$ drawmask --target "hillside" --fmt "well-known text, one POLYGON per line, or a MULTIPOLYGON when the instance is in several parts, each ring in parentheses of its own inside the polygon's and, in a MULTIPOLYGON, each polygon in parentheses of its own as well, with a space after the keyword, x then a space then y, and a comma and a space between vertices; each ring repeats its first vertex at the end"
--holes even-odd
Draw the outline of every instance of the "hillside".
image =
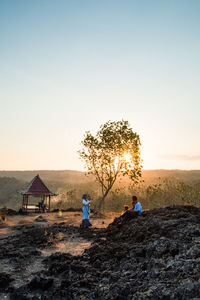
POLYGON ((196 183, 200 181, 200 170, 166 170, 162 169, 160 170, 144 170, 142 179, 147 183, 150 183, 158 179, 159 178, 172 178, 176 180, 185 182, 190 183, 196 183))
MULTIPOLYGON (((27 182, 31 180, 35 175, 39 174, 41 178, 45 181, 53 182, 68 183, 85 183, 94 180, 92 176, 86 176, 86 173, 84 172, 72 170, 31 170, 29 171, 0 171, 0 177, 11 177, 27 182)), ((186 182, 196 182, 200 181, 200 170, 166 170, 162 169, 160 170, 143 170, 142 175, 142 179, 149 184, 149 183, 153 182, 159 178, 174 178, 174 179, 186 182)))
POLYGON ((32 170, 28 171, 0 171, 0 177, 11 177, 27 182, 31 180, 35 176, 39 174, 41 178, 45 181, 53 182, 72 183, 76 182, 83 183, 87 182, 91 180, 91 177, 86 176, 84 172, 79 171, 67 170, 62 170, 56 171, 58 170, 32 170))

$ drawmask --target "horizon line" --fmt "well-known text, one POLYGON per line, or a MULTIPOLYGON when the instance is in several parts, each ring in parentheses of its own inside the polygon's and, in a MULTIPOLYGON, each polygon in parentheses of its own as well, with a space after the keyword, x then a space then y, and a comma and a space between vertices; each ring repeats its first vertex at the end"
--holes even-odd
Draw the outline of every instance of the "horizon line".
MULTIPOLYGON (((47 171, 53 171, 51 172, 56 171, 54 172, 59 171, 65 171, 80 172, 85 173, 89 171, 80 170, 70 169, 31 169, 15 170, 7 170, 3 169, 5 170, 0 170, 0 172, 34 172, 38 171, 42 172, 47 171)), ((157 169, 143 169, 142 172, 145 171, 200 171, 200 169, 171 169, 159 168, 157 169)))

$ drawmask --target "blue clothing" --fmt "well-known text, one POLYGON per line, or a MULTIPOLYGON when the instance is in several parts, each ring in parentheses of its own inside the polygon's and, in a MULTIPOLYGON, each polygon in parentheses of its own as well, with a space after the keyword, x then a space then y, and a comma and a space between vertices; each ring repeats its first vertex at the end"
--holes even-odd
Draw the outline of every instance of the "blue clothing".
POLYGON ((85 219, 89 220, 89 207, 90 201, 89 201, 84 198, 82 200, 83 206, 83 210, 82 208, 83 214, 82 219, 84 220, 85 219))
POLYGON ((82 196, 82 199, 86 199, 87 194, 84 193, 82 196))
POLYGON ((141 202, 137 202, 134 208, 134 211, 139 211, 139 215, 143 214, 142 213, 142 207, 140 203, 141 202))

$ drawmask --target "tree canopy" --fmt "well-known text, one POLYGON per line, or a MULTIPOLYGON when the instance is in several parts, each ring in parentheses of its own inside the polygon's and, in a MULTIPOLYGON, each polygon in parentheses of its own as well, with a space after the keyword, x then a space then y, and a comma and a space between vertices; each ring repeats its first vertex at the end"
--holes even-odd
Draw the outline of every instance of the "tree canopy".
POLYGON ((88 130, 85 134, 84 139, 82 142, 82 148, 79 152, 80 156, 84 161, 89 173, 94 175, 97 181, 101 185, 102 193, 102 198, 99 203, 98 210, 100 210, 103 203, 110 190, 111 190, 118 176, 123 175, 123 176, 127 175, 132 181, 137 182, 141 176, 141 170, 142 168, 140 154, 140 150, 141 142, 138 134, 134 132, 127 121, 122 120, 114 122, 109 121, 99 127, 101 128, 94 137, 88 130))

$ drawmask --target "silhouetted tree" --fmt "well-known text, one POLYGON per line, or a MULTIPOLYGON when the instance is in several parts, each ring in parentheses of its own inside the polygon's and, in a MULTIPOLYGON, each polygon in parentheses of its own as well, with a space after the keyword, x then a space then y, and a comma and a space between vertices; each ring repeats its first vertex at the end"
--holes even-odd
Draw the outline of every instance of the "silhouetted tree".
POLYGON ((103 203, 110 190, 111 190, 117 178, 120 174, 124 176, 126 175, 136 183, 141 175, 142 164, 141 166, 140 150, 141 142, 138 134, 134 132, 127 121, 122 120, 114 122, 109 121, 101 126, 95 137, 88 131, 85 135, 84 139, 82 142, 82 148, 79 152, 80 156, 84 161, 88 170, 88 173, 93 174, 101 187, 102 193, 102 197, 98 204, 98 210, 100 210, 103 203))

